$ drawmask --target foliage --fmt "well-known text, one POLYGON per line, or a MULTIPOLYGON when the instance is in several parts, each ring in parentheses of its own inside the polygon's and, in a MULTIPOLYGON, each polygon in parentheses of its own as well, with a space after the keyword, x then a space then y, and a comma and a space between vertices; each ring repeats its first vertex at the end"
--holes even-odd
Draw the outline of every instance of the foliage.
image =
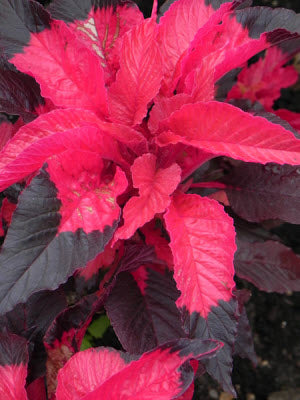
POLYGON ((128 399, 192 399, 194 377, 207 371, 227 392, 236 395, 231 380, 233 354, 256 361, 244 305, 250 294, 235 289, 234 273, 266 291, 300 290, 299 258, 265 229, 261 223, 272 218, 299 224, 300 168, 299 115, 286 110, 273 110, 281 89, 297 83, 298 75, 291 61, 300 48, 300 16, 288 10, 250 7, 248 0, 189 0, 167 1, 157 14, 155 1, 151 18, 145 19, 133 2, 125 0, 54 0, 47 10, 32 0, 0 0, 0 112, 0 189, 2 199, 0 233, 3 239, 0 255, 0 393, 2 399, 55 399, 59 400, 128 399), (103 346, 79 351, 102 337, 109 324, 105 312, 122 346, 121 350, 103 346), (18 116, 13 124, 7 115, 18 116))

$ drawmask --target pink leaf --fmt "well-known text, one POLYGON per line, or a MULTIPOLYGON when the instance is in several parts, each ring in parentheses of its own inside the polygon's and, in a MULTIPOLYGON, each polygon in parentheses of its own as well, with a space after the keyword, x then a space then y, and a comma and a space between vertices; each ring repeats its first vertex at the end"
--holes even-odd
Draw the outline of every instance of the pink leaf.
MULTIPOLYGON (((163 93, 168 94, 173 90, 172 84, 175 67, 180 58, 189 47, 191 42, 194 38, 198 30, 206 24, 213 15, 217 13, 212 6, 207 4, 204 0, 181 0, 173 3, 161 19, 159 25, 158 43, 159 43, 163 59, 164 71, 164 78, 162 84, 162 89, 163 93)), ((231 8, 231 4, 228 4, 222 7, 224 11, 231 8)))
MULTIPOLYGON (((77 3, 70 5, 70 2, 58 0, 52 2, 49 8, 51 15, 56 19, 61 19, 68 22, 72 20, 68 25, 73 32, 100 58, 101 64, 104 69, 106 85, 109 85, 115 78, 115 74, 119 67, 119 61, 123 35, 129 30, 143 21, 143 16, 135 3, 120 2, 116 5, 112 2, 103 6, 92 5, 92 2, 89 3, 91 8, 84 19, 80 11, 76 17, 76 9, 77 3), (70 7, 74 13, 74 18, 70 18, 70 7)), ((84 13, 86 10, 86 5, 79 5, 84 8, 84 13)))
POLYGON ((92 151, 96 152, 103 157, 112 160, 125 167, 129 167, 121 154, 121 149, 118 142, 122 142, 134 151, 141 152, 146 149, 146 145, 145 138, 138 132, 130 128, 118 124, 114 124, 102 121, 93 113, 87 110, 78 110, 68 109, 66 110, 55 110, 47 114, 41 116, 32 122, 21 128, 0 154, 0 170, 1 174, 0 183, 0 190, 1 190, 23 178, 40 168, 46 159, 54 154, 58 154, 70 148, 92 151))
POLYGON ((31 33, 31 39, 28 45, 24 48, 24 52, 16 54, 10 61, 21 71, 33 76, 41 86, 41 92, 43 96, 51 99, 56 106, 69 107, 80 107, 94 111, 98 114, 107 114, 107 97, 104 82, 104 73, 99 58, 86 47, 62 21, 53 21, 51 25, 51 29, 46 29, 40 33, 31 33))
POLYGON ((254 103, 257 101, 263 105, 265 109, 271 111, 274 101, 280 97, 280 91, 282 88, 286 88, 297 82, 298 78, 298 73, 293 66, 283 67, 283 66, 288 60, 286 55, 284 55, 280 49, 274 47, 267 50, 264 58, 260 58, 257 62, 248 67, 243 69, 239 75, 236 85, 228 93, 227 100, 240 98, 249 99, 254 103))
POLYGON ((147 113, 147 105, 155 96, 159 92, 162 70, 161 58, 158 46, 156 42, 156 25, 154 19, 142 21, 143 22, 124 35, 121 57, 120 62, 121 67, 116 76, 116 80, 111 86, 109 92, 109 103, 112 121, 119 122, 132 126, 140 124, 147 113))
POLYGON ((27 371, 28 356, 27 349, 27 343, 25 339, 13 334, 0 333, 0 394, 1 400, 27 400, 27 396, 25 386, 27 371))
POLYGON ((95 153, 80 151, 66 151, 60 155, 51 158, 48 162, 47 170, 49 174, 51 182, 53 182, 58 191, 57 196, 61 203, 60 213, 61 219, 58 233, 71 231, 75 233, 78 228, 82 228, 86 234, 97 230, 104 231, 105 227, 110 225, 119 218, 120 210, 116 200, 117 196, 123 193, 127 186, 127 180, 124 173, 117 167, 115 175, 112 180, 111 176, 106 182, 101 176, 104 171, 103 160, 95 153))
POLYGON ((132 197, 126 204, 123 210, 124 225, 116 232, 115 239, 126 239, 131 237, 137 229, 153 218, 156 213, 164 212, 170 201, 170 195, 176 188, 180 181, 181 173, 180 167, 176 164, 172 164, 170 167, 162 169, 157 167, 157 158, 152 154, 146 154, 136 159, 131 169, 133 182, 134 187, 139 188, 139 196, 132 197))
POLYGON ((211 341, 189 340, 181 339, 169 347, 163 346, 144 354, 138 361, 132 361, 128 355, 108 348, 91 349, 75 354, 58 374, 57 400, 95 400, 101 398, 108 400, 115 400, 121 398, 125 400, 137 399, 144 400, 151 398, 158 400, 168 400, 179 395, 190 385, 193 378, 193 371, 181 371, 180 367, 188 360, 194 358, 204 358, 211 357, 220 346, 218 342, 211 341))
POLYGON ((173 113, 168 120, 164 121, 161 125, 161 129, 166 130, 158 138, 158 142, 162 145, 175 144, 179 142, 187 144, 218 155, 225 155, 234 158, 250 162, 258 162, 262 163, 273 162, 280 164, 286 163, 294 165, 300 164, 300 142, 288 131, 281 126, 270 122, 264 118, 252 115, 237 108, 229 104, 211 101, 207 103, 199 103, 183 106, 180 110, 173 113))
POLYGON ((166 225, 171 239, 170 245, 174 259, 174 277, 181 295, 177 301, 178 307, 184 308, 191 314, 195 311, 200 313, 202 317, 206 318, 210 311, 212 306, 217 306, 220 300, 229 301, 232 296, 232 290, 234 286, 234 279, 233 257, 236 248, 234 239, 235 235, 232 219, 226 215, 222 207, 215 201, 195 195, 176 194, 165 216, 166 225))

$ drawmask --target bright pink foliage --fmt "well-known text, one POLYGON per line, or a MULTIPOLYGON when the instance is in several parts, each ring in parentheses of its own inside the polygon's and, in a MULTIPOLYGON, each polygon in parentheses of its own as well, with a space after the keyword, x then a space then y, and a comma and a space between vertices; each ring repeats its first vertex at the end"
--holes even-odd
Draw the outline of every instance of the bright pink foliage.
MULTIPOLYGON (((233 261, 236 248, 233 221, 221 203, 236 209, 229 191, 234 188, 241 197, 248 186, 240 180, 224 182, 218 169, 211 177, 208 162, 226 156, 228 165, 239 166, 241 162, 300 165, 300 141, 294 129, 300 129, 299 115, 286 110, 272 110, 281 89, 294 84, 298 76, 295 68, 287 64, 299 48, 298 16, 291 12, 248 7, 245 1, 178 0, 173 2, 161 18, 157 20, 156 3, 150 19, 144 19, 137 6, 130 1, 54 0, 47 12, 36 2, 21 0, 15 3, 0 0, 0 50, 5 60, 2 76, 23 72, 36 79, 37 93, 21 106, 15 98, 15 85, 0 99, 1 110, 11 113, 14 100, 17 114, 29 118, 10 124, 5 118, 0 125, 0 191, 4 193, 0 216, 0 235, 5 237, 0 252, 0 308, 4 329, 11 329, 10 320, 22 302, 30 305, 36 295, 51 290, 62 304, 36 334, 35 319, 40 317, 39 312, 33 313, 32 322, 24 311, 25 338, 38 337, 47 349, 46 384, 49 395, 58 400, 119 400, 174 399, 191 400, 194 374, 189 361, 203 359, 203 366, 230 394, 235 395, 230 376, 239 320, 243 311, 236 298, 233 261), (105 309, 126 353, 104 347, 79 351, 85 331, 95 314, 105 309), (249 59, 265 50, 265 56, 248 67, 249 59), (241 100, 251 100, 245 109, 237 106, 241 100), (212 194, 201 190, 210 188, 223 190, 212 194), (164 324, 163 333, 156 327, 162 320, 164 324), (193 180, 204 178, 204 182, 193 184, 193 180), (71 285, 76 294, 69 294, 71 285)), ((3 399, 26 399, 25 382, 27 361, 20 364, 0 359, 0 392, 3 399)), ((43 392, 40 377, 31 376, 30 393, 43 392)), ((259 256, 266 246, 254 246, 259 256)), ((272 178, 277 183, 287 178, 280 169, 282 179, 272 178)), ((275 264, 279 277, 283 266, 275 264)), ((240 256, 247 264, 248 254, 240 256)), ((269 271, 259 264, 264 274, 269 271)))

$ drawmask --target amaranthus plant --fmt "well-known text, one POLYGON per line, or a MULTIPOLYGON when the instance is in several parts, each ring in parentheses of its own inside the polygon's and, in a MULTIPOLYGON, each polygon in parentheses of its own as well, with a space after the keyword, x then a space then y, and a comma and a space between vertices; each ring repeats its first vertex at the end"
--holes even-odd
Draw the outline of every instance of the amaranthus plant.
POLYGON ((300 116, 290 111, 272 109, 281 89, 297 83, 298 75, 292 61, 300 46, 300 16, 289 10, 251 7, 249 0, 187 0, 167 1, 159 11, 155 1, 151 18, 145 19, 135 4, 126 0, 54 0, 47 10, 33 0, 0 0, 0 148, 1 234, 3 238, 0 256, 0 399, 115 400, 192 399, 194 377, 207 372, 228 392, 236 395, 231 380, 233 354, 256 360, 244 305, 250 293, 235 289, 234 273, 258 285, 262 290, 282 292, 299 289, 300 262, 297 256, 270 234, 256 235, 262 221, 274 219, 300 224, 299 202, 300 116), (91 348, 81 351, 83 338, 91 322, 106 313, 123 350, 105 347, 91 348), (237 224, 237 237, 233 220, 248 223, 248 234, 237 224))

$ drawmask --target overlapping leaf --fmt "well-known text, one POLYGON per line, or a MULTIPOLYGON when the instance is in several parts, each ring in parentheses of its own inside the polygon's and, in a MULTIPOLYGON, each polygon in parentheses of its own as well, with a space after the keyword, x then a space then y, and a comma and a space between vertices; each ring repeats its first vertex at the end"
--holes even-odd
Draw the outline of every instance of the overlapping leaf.
POLYGON ((142 122, 147 113, 147 106, 159 91, 162 71, 162 65, 160 53, 158 46, 155 40, 156 36, 156 25, 154 20, 150 19, 143 22, 124 35, 120 60, 120 68, 117 74, 116 80, 111 86, 109 90, 109 104, 112 120, 126 124, 130 126, 134 126, 142 122))
POLYGON ((123 210, 124 225, 116 232, 115 239, 126 239, 131 237, 137 229, 153 218, 156 213, 164 212, 166 208, 170 203, 170 196, 180 182, 181 171, 179 166, 175 163, 167 168, 157 168, 157 157, 150 153, 142 156, 136 159, 131 169, 133 181, 133 185, 139 189, 139 196, 131 198, 126 204, 123 210))
POLYGON ((237 166, 232 168, 223 180, 228 186, 226 190, 229 202, 234 211, 243 218, 251 222, 258 222, 264 220, 278 218, 291 223, 300 224, 300 218, 299 213, 300 197, 299 176, 300 170, 299 166, 294 166, 271 164, 266 165, 241 163, 237 166))
POLYGON ((16 399, 23 400, 27 400, 27 397, 25 389, 27 370, 28 357, 26 340, 13 334, 4 334, 0 333, 0 395, 2 400, 12 400, 16 399))
POLYGON ((237 315, 236 304, 232 294, 234 282, 233 256, 236 248, 234 239, 235 235, 232 220, 224 212, 222 207, 214 201, 194 195, 178 194, 174 198, 165 216, 166 225, 171 239, 170 245, 174 259, 174 277, 181 295, 177 301, 177 306, 183 311, 185 327, 190 337, 200 337, 221 340, 225 345, 214 360, 209 361, 206 367, 209 373, 220 382, 225 390, 234 393, 230 378, 232 366, 232 359, 233 345, 237 328, 237 315), (217 321, 222 320, 222 327, 217 321))
POLYGON ((250 243, 238 240, 238 250, 235 256, 235 264, 236 272, 238 276, 249 281, 255 285, 261 290, 268 292, 275 292, 284 293, 289 290, 300 291, 300 258, 289 248, 280 243, 271 241, 250 243))
POLYGON ((272 123, 261 117, 256 117, 237 108, 231 105, 212 101, 205 103, 197 103, 183 106, 180 110, 173 113, 168 120, 164 121, 161 125, 161 129, 165 130, 158 138, 159 145, 164 145, 180 143, 184 143, 218 155, 226 155, 230 157, 246 161, 263 163, 274 162, 281 164, 287 163, 294 165, 300 164, 300 142, 288 131, 279 125, 272 123))
POLYGON ((0 255, 1 275, 1 299, 0 312, 4 313, 12 309, 17 303, 26 301, 31 294, 42 289, 55 289, 69 277, 77 268, 85 266, 87 262, 103 251, 105 246, 111 238, 118 222, 120 211, 115 198, 125 190, 127 182, 123 172, 117 170, 114 178, 107 182, 102 182, 100 174, 102 167, 102 161, 95 153, 71 152, 60 157, 52 158, 24 191, 21 196, 0 255), (70 163, 70 159, 76 160, 76 164, 70 163))
POLYGON ((120 274, 112 291, 106 302, 105 307, 113 327, 124 349, 133 354, 141 354, 154 348, 166 342, 185 336, 181 326, 181 322, 179 312, 176 307, 175 302, 179 294, 174 282, 168 273, 162 274, 151 268, 146 268, 142 266, 132 273, 124 273, 120 274))
POLYGON ((57 400, 80 400, 83 396, 87 400, 96 400, 100 395, 109 400, 118 399, 121 395, 124 400, 135 398, 142 400, 153 398, 160 400, 167 400, 184 392, 190 385, 193 378, 193 370, 184 363, 190 359, 195 358, 199 359, 210 357, 221 347, 218 342, 181 339, 173 344, 163 346, 144 354, 138 361, 132 361, 132 357, 108 348, 90 349, 76 354, 58 374, 58 386, 56 394, 57 400), (166 383, 161 385, 162 380, 166 383))

